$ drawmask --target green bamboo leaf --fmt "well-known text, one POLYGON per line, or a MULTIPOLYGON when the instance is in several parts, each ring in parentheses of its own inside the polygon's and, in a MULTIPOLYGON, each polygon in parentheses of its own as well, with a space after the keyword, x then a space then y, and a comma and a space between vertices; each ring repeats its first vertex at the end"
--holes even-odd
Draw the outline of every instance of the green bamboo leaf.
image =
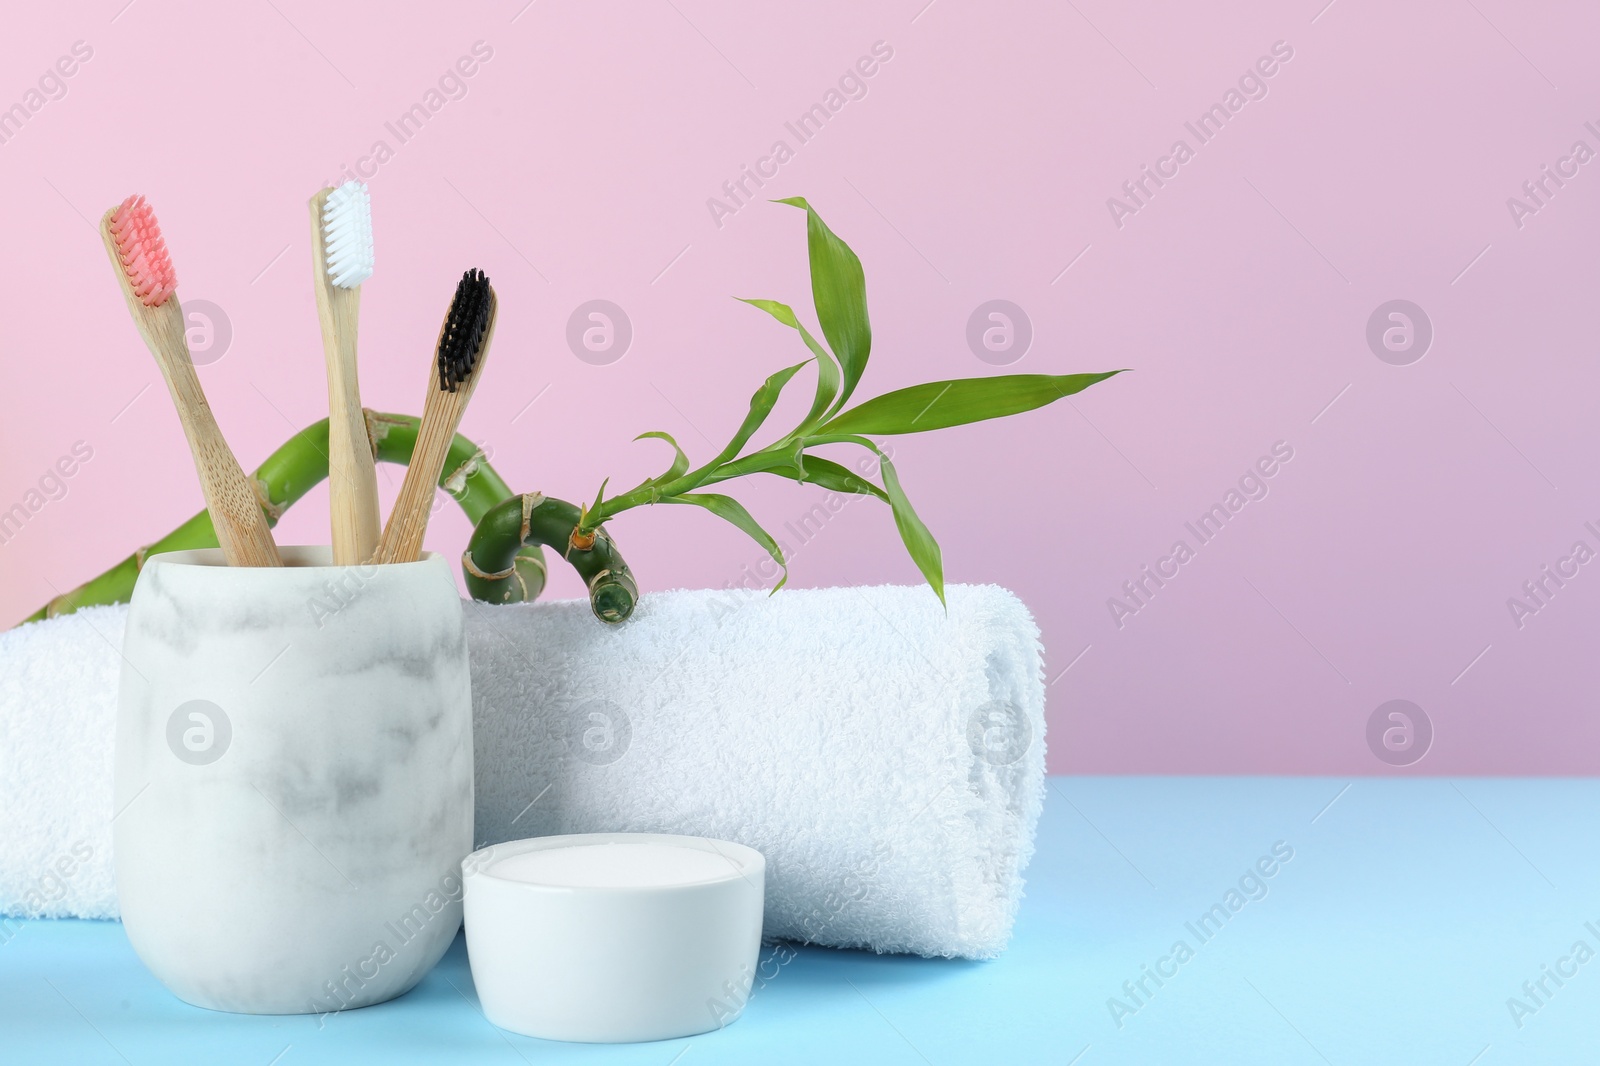
POLYGON ((806 443, 802 440, 786 441, 782 449, 771 448, 758 451, 721 465, 700 483, 707 485, 758 472, 782 473, 786 477, 799 481, 804 473, 801 463, 801 453, 806 443))
POLYGON ((881 473, 897 528, 910 555, 940 600, 946 607, 942 566, 942 552, 934 537, 916 513, 905 494, 891 461, 879 451, 881 473))
POLYGON ((1124 371, 1062 375, 1007 375, 926 383, 881 395, 839 414, 819 428, 819 435, 848 434, 892 435, 934 430, 1017 414, 1044 406, 1124 371))
POLYGON ((871 347, 871 331, 866 302, 864 274, 861 263, 849 246, 832 232, 802 196, 776 201, 806 210, 809 260, 814 304, 823 333, 842 369, 842 383, 837 405, 842 406, 853 392, 867 365, 871 347))
MULTIPOLYGON (((807 454, 802 456, 804 475, 797 480, 817 485, 830 491, 872 495, 887 502, 889 498, 885 491, 842 465, 819 456, 807 454)), ((773 470, 768 472, 783 474, 782 470, 773 470)))
POLYGON ((772 536, 765 531, 738 501, 729 496, 709 493, 686 493, 675 496, 662 498, 661 503, 687 504, 701 507, 724 519, 743 531, 759 544, 783 570, 783 576, 771 592, 775 592, 786 583, 788 575, 786 564, 780 547, 772 536))
POLYGON ((761 451, 722 466, 704 483, 709 484, 753 473, 769 473, 800 483, 816 485, 830 491, 872 495, 886 502, 888 498, 882 489, 837 463, 818 456, 802 453, 807 440, 801 440, 782 452, 761 451))
POLYGON ((843 385, 841 370, 835 361, 803 326, 796 327, 804 343, 813 351, 818 371, 818 382, 812 406, 805 417, 795 431, 797 436, 808 432, 820 425, 839 400, 843 385))
POLYGON ((644 484, 663 483, 680 477, 689 469, 689 459, 683 450, 672 436, 662 431, 650 431, 639 435, 633 440, 637 441, 649 438, 664 440, 672 446, 675 452, 675 458, 668 470, 657 478, 650 479, 644 484))
POLYGON ((799 321, 790 307, 780 302, 758 299, 738 298, 765 311, 781 323, 798 331, 804 343, 814 354, 819 374, 816 393, 811 409, 795 432, 797 436, 808 432, 820 423, 838 398, 842 382, 841 372, 834 358, 816 340, 799 321))
POLYGON ((601 514, 601 506, 604 500, 605 489, 609 482, 609 476, 603 480, 597 493, 593 506, 585 506, 581 508, 580 515, 579 528, 586 528, 590 516, 601 514))
POLYGON ((736 458, 743 447, 764 422, 776 403, 783 388, 793 376, 812 361, 808 360, 777 372, 767 378, 751 397, 749 412, 731 441, 704 469, 708 472, 736 458))
POLYGON ((800 325, 792 309, 787 305, 777 301, 755 298, 737 298, 740 302, 744 302, 765 311, 781 323, 792 328, 798 329, 800 325))
POLYGON ((942 552, 932 534, 916 513, 904 491, 892 462, 870 439, 855 434, 841 434, 829 440, 835 443, 854 443, 873 452, 878 456, 885 490, 897 528, 910 555, 942 603, 946 605, 942 566, 942 552))
POLYGON ((749 411, 732 439, 723 451, 703 466, 672 479, 651 480, 626 494, 613 498, 604 509, 598 500, 592 512, 594 520, 602 522, 620 512, 644 504, 667 501, 665 496, 678 496, 710 481, 723 480, 717 472, 732 462, 769 415, 788 381, 813 360, 807 360, 770 375, 752 396, 749 411))

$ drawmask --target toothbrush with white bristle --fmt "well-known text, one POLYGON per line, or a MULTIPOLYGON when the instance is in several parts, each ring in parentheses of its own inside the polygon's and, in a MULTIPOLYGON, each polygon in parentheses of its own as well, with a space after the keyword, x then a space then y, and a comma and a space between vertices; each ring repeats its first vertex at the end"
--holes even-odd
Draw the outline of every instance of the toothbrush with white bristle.
POLYGON ((380 521, 373 451, 358 388, 357 349, 360 285, 373 274, 374 260, 370 200, 366 185, 352 180, 339 187, 321 190, 310 202, 316 300, 325 352, 329 395, 329 475, 333 560, 336 565, 358 565, 372 558, 379 541, 380 521))

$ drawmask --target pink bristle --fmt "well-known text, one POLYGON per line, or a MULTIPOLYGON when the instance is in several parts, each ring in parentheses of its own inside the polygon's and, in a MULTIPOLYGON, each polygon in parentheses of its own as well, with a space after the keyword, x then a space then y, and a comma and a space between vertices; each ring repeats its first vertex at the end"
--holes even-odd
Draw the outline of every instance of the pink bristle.
POLYGON ((175 290, 177 283, 176 274, 152 209, 142 195, 129 196, 113 213, 109 225, 124 270, 135 294, 145 306, 154 307, 162 305, 175 290))

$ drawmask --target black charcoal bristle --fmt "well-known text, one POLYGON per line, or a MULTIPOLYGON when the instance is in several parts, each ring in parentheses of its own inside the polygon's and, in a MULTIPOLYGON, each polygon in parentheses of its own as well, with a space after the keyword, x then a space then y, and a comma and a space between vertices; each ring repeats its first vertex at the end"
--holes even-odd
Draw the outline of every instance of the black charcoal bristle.
POLYGON ((439 342, 437 354, 440 386, 444 391, 455 392, 460 384, 470 377, 475 367, 488 321, 491 301, 489 280, 481 270, 469 269, 462 276, 451 304, 445 326, 439 342))

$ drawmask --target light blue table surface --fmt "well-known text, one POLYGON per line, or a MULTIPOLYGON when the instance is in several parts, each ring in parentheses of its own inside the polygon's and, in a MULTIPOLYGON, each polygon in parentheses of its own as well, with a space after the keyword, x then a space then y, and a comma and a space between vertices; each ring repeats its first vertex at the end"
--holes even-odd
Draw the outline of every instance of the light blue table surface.
POLYGON ((501 1033, 479 1012, 462 939, 416 990, 395 1002, 326 1018, 234 1016, 189 1007, 166 993, 140 965, 116 922, 28 922, 0 950, 0 1061, 8 1063, 215 1063, 293 1066, 309 1063, 683 1063, 1071 1063, 1472 1064, 1600 1062, 1600 960, 1571 954, 1578 940, 1600 953, 1599 859, 1600 783, 1588 780, 1434 779, 1120 778, 1053 778, 1013 945, 1000 960, 975 964, 805 948, 754 995, 743 1018, 720 1032, 650 1045, 596 1046, 552 1043, 501 1033), (1281 841, 1294 855, 1249 889, 1203 941, 1191 927, 1281 841), (1159 987, 1147 976, 1135 1002, 1122 988, 1159 964, 1170 974, 1159 987), (1138 1010, 1113 1020, 1111 996, 1138 1010), (1193 954, 1180 964, 1169 952, 1181 939, 1193 954), (1545 973, 1558 966, 1570 974, 1559 985, 1545 973), (1510 997, 1527 1006, 1514 1019, 1510 997))

